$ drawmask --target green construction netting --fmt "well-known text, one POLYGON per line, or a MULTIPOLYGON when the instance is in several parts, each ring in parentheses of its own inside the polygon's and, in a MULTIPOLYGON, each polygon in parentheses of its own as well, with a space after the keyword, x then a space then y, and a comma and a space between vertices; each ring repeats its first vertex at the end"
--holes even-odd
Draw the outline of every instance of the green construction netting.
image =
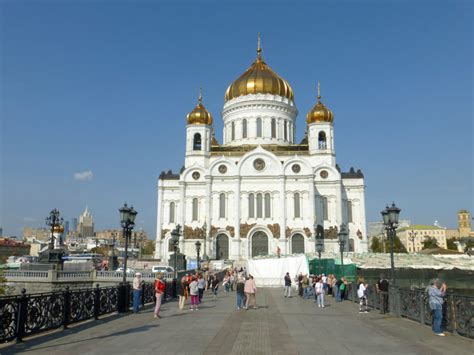
POLYGON ((357 276, 357 268, 355 264, 346 264, 342 267, 339 260, 329 259, 321 259, 319 264, 319 259, 308 260, 310 274, 318 274, 323 273, 327 275, 330 274, 335 274, 338 278, 342 276, 346 277, 348 281, 355 281, 357 276))

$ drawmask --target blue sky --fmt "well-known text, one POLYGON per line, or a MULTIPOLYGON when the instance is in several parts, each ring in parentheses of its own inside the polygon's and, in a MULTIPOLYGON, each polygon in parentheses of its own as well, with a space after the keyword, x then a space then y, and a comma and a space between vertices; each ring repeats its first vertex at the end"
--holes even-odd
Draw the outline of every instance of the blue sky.
POLYGON ((321 82, 323 102, 335 112, 335 137, 338 163, 345 172, 352 166, 362 169, 366 177, 367 222, 377 220, 386 203, 394 200, 402 210, 402 217, 417 223, 431 224, 436 219, 443 225, 456 226, 456 211, 462 208, 473 210, 473 92, 472 79, 473 47, 472 6, 469 1, 419 2, 414 1, 304 2, 238 2, 82 1, 2 1, 1 6, 1 225, 5 234, 21 235, 24 226, 43 226, 45 217, 52 208, 58 208, 67 220, 79 215, 87 204, 99 229, 119 227, 118 209, 126 200, 138 210, 137 224, 155 236, 157 177, 162 170, 179 170, 183 163, 186 114, 195 106, 199 86, 203 86, 205 106, 213 113, 218 140, 222 141, 222 122, 221 115, 225 88, 254 61, 257 33, 262 32, 263 55, 268 64, 292 85, 299 114, 297 121, 297 139, 301 140, 305 127, 305 115, 315 102, 317 80, 321 82))

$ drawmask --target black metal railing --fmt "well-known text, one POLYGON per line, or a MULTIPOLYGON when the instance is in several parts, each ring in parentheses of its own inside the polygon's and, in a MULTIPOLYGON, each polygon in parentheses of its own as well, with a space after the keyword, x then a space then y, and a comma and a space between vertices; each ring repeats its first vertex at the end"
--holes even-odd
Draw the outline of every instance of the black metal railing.
MULTIPOLYGON (((431 325, 433 320, 433 313, 429 306, 429 301, 425 289, 410 289, 395 287, 390 287, 389 292, 389 309, 392 314, 419 322, 426 325, 431 325)), ((447 331, 469 338, 474 338, 474 297, 455 294, 448 291, 443 307, 443 320, 442 327, 447 331)), ((366 292, 367 296, 368 305, 375 309, 380 309, 380 298, 376 291, 375 285, 369 285, 366 292)), ((346 289, 346 298, 351 301, 358 302, 357 287, 354 283, 349 283, 346 289)))
MULTIPOLYGON (((51 330, 61 328, 65 329, 71 324, 91 319, 97 319, 103 315, 115 312, 126 312, 131 298, 126 299, 126 292, 131 289, 129 284, 119 286, 87 288, 70 290, 68 286, 64 291, 28 295, 24 288, 21 295, 5 297, 0 297, 0 342, 8 342, 14 340, 20 342, 26 337, 51 330)), ((142 296, 142 305, 155 302, 153 284, 144 282, 142 296)))

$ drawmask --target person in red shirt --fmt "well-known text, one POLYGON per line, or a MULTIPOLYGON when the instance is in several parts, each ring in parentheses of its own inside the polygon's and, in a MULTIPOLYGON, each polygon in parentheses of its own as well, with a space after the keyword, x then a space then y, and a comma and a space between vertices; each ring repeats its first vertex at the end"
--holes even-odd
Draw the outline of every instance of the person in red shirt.
POLYGON ((154 311, 154 318, 162 318, 159 314, 163 295, 164 295, 166 286, 162 279, 164 275, 160 274, 157 274, 154 285, 156 298, 156 303, 154 311))

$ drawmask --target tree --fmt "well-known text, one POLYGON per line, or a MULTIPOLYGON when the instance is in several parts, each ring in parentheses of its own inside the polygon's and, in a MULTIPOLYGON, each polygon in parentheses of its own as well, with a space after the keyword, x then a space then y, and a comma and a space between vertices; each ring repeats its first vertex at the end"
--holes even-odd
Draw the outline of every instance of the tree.
POLYGON ((447 239, 447 249, 452 250, 458 251, 457 245, 453 242, 455 242, 455 238, 449 238, 451 239, 447 239))
POLYGON ((145 255, 153 255, 155 250, 155 245, 154 240, 147 240, 143 246, 142 249, 142 254, 145 255))
POLYGON ((370 246, 371 251, 375 253, 379 253, 383 252, 383 246, 379 238, 377 237, 373 237, 371 241, 371 248, 370 246))
POLYGON ((425 238, 423 242, 423 250, 426 249, 433 249, 438 248, 437 240, 434 238, 427 236, 425 236, 425 238))
POLYGON ((406 248, 397 235, 394 240, 394 252, 397 253, 407 253, 407 249, 406 248))
POLYGON ((91 249, 92 254, 93 253, 100 254, 106 256, 108 256, 110 248, 106 247, 95 247, 91 249))
POLYGON ((466 243, 466 245, 465 252, 469 251, 470 248, 474 248, 474 238, 470 238, 466 243))

